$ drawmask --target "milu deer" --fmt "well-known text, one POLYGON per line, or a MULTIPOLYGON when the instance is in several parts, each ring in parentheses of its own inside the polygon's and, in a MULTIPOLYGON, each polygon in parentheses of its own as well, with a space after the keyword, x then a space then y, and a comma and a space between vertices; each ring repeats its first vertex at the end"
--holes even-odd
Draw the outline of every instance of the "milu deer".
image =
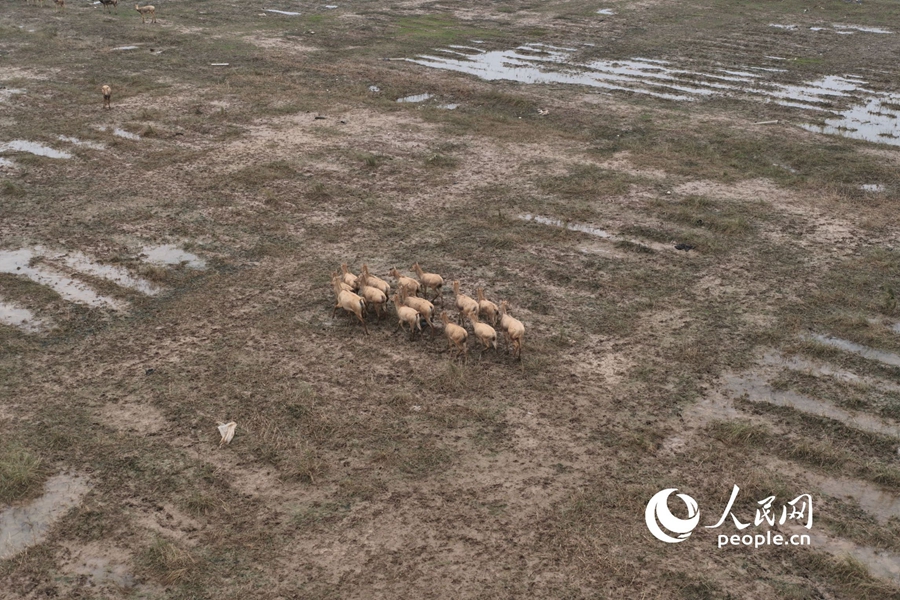
POLYGON ((142 19, 142 23, 145 23, 148 16, 151 18, 151 23, 156 23, 155 12, 155 7, 151 5, 147 5, 142 7, 136 4, 135 8, 141 15, 142 19))

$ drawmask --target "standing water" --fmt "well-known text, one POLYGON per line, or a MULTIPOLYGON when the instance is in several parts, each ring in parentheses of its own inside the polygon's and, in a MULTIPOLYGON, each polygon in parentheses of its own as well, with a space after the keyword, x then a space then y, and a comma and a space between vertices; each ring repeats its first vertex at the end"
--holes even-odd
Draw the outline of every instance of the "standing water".
POLYGON ((45 484, 43 495, 25 506, 11 507, 0 513, 0 560, 11 558, 28 547, 43 541, 52 525, 61 518, 72 508, 78 505, 89 489, 87 481, 84 477, 64 474, 60 474, 50 478, 45 484))
MULTIPOLYGON (((750 65, 739 69, 709 68, 685 68, 668 61, 637 57, 623 60, 600 60, 578 61, 578 49, 531 43, 513 49, 486 51, 473 46, 453 45, 405 60, 418 65, 472 75, 488 81, 504 80, 528 84, 563 84, 587 86, 605 92, 626 92, 674 101, 698 101, 706 98, 727 97, 766 102, 809 111, 823 118, 824 124, 800 124, 811 131, 900 146, 900 94, 873 91, 862 78, 852 75, 830 75, 797 84, 778 83, 770 78, 786 70, 750 65)), ((785 60, 780 57, 766 56, 772 60, 785 60)))
POLYGON ((71 154, 61 151, 56 150, 45 145, 24 140, 15 140, 5 143, 0 143, 0 152, 7 151, 13 151, 30 153, 36 155, 50 158, 65 159, 71 158, 71 154))

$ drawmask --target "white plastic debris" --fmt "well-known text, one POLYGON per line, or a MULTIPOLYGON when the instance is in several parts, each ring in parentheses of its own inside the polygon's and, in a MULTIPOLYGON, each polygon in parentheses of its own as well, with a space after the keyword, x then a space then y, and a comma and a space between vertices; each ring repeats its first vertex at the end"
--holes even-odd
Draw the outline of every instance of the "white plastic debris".
POLYGON ((220 446, 223 444, 229 444, 233 437, 235 432, 236 427, 236 423, 232 421, 228 423, 220 423, 218 426, 218 430, 221 434, 222 438, 220 442, 220 446))

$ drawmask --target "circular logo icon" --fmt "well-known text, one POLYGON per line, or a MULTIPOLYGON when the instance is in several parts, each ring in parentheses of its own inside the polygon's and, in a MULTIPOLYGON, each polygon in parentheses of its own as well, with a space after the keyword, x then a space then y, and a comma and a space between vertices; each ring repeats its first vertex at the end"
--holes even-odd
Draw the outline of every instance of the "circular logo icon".
POLYGON ((660 491, 651 498, 647 506, 645 514, 647 527, 653 536, 666 543, 679 543, 688 538, 699 522, 699 511, 697 503, 693 498, 685 494, 676 494, 686 505, 689 519, 680 519, 674 516, 668 507, 667 502, 670 495, 678 489, 672 488, 660 491), (665 530, 679 535, 672 537, 665 530))

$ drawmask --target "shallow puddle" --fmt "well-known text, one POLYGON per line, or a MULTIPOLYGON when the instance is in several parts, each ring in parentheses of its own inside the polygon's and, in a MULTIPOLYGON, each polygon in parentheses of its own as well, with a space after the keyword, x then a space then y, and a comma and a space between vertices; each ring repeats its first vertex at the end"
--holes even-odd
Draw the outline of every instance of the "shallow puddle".
POLYGON ((141 254, 144 261, 151 263, 165 265, 178 265, 185 264, 187 267, 195 269, 204 269, 206 266, 206 261, 195 254, 185 251, 172 244, 167 245, 151 246, 143 246, 141 254))
POLYGON ((113 51, 124 51, 135 50, 139 48, 140 47, 136 46, 132 45, 133 46, 127 46, 117 47, 110 49, 113 51))
POLYGON ((567 230, 585 233, 606 239, 610 239, 614 237, 610 232, 584 224, 565 222, 561 220, 529 214, 519 215, 519 219, 567 229, 567 230))
POLYGON ((900 355, 885 351, 875 349, 843 339, 817 334, 809 336, 809 338, 823 344, 856 354, 869 360, 873 360, 891 366, 900 367, 900 355))
POLYGON ((139 135, 126 131, 120 128, 113 128, 112 133, 116 136, 126 139, 133 140, 140 140, 141 138, 139 135))
POLYGON ((824 125, 798 124, 802 128, 812 132, 836 135, 860 140, 897 146, 900 145, 900 111, 893 107, 900 105, 900 94, 883 93, 864 98, 844 110, 835 112, 836 117, 825 119, 824 125))
POLYGON ((862 184, 860 187, 863 191, 879 193, 884 191, 885 189, 884 185, 878 184, 862 184))
POLYGON ((4 301, 0 298, 0 323, 15 327, 30 333, 36 332, 45 328, 46 324, 41 320, 36 318, 33 313, 29 310, 4 301))
POLYGON ((8 99, 14 95, 24 94, 25 90, 21 89, 13 88, 0 87, 0 101, 4 101, 8 99))
POLYGON ((433 95, 429 93, 424 93, 422 94, 414 95, 401 98, 397 99, 397 103, 416 103, 423 102, 433 97, 433 95))
POLYGON ((442 56, 424 55, 408 60, 413 63, 433 68, 471 74, 486 80, 507 80, 530 84, 558 83, 589 86, 609 91, 617 90, 634 92, 672 100, 692 100, 696 97, 711 95, 716 92, 693 81, 680 81, 676 74, 658 63, 636 59, 624 61, 598 61, 588 64, 575 64, 572 60, 573 50, 558 48, 541 44, 527 44, 511 50, 482 52, 464 55, 460 52, 444 51, 458 56, 453 58, 442 56))
MULTIPOLYGON (((452 44, 447 46, 450 48, 471 52, 478 53, 482 53, 485 51, 482 49, 477 47, 464 45, 454 45, 452 44)), ((475 43, 482 43, 480 42, 472 42, 475 43)))
POLYGON ((762 364, 770 365, 801 372, 829 377, 855 385, 870 386, 879 389, 891 391, 900 391, 900 384, 877 378, 864 377, 843 369, 837 368, 798 356, 786 357, 776 352, 769 352, 762 359, 762 364))
POLYGON ((24 506, 7 508, 0 515, 0 560, 9 558, 31 546, 43 542, 51 526, 68 512, 72 508, 78 505, 89 490, 87 479, 78 475, 61 474, 50 478, 44 485, 44 495, 24 506))
POLYGON ((5 273, 23 276, 37 283, 51 288, 64 299, 94 307, 104 307, 118 310, 122 307, 121 303, 114 299, 98 294, 83 283, 75 280, 69 276, 41 264, 30 266, 32 259, 42 255, 42 249, 23 249, 15 251, 0 251, 0 273, 5 273))
POLYGON ((6 158, 0 157, 0 167, 8 168, 12 168, 15 166, 15 162, 11 160, 6 158))
POLYGON ((273 9, 264 9, 265 12, 273 13, 282 15, 291 16, 299 16, 302 14, 298 12, 285 11, 273 9))
MULTIPOLYGON (((675 101, 691 101, 723 96, 766 102, 826 114, 825 125, 800 125, 808 130, 900 146, 900 112, 891 108, 900 105, 900 95, 876 92, 866 87, 867 82, 853 75, 827 76, 797 84, 789 84, 773 81, 771 73, 780 73, 786 70, 755 66, 733 69, 712 69, 700 70, 680 67, 668 61, 637 57, 624 60, 597 60, 590 62, 578 62, 576 49, 533 43, 507 50, 485 51, 470 46, 452 45, 405 60, 426 67, 473 75, 488 81, 504 80, 528 84, 566 84, 587 86, 606 92, 629 92, 675 101)), ((786 60, 780 57, 767 56, 771 60, 786 60)))
POLYGON ((616 12, 612 9, 606 8, 604 9, 598 9, 595 13, 608 16, 612 16, 616 14, 616 12))
POLYGON ((892 34, 893 32, 882 28, 874 27, 868 27, 862 26, 850 25, 832 24, 835 29, 846 29, 864 32, 882 34, 892 34))
POLYGON ((0 143, 0 152, 9 151, 24 152, 44 157, 62 159, 70 159, 72 155, 63 151, 59 151, 39 143, 22 140, 15 140, 5 143, 0 143))
POLYGON ((86 141, 82 140, 78 138, 61 135, 57 138, 61 141, 73 144, 74 145, 85 147, 97 150, 101 150, 106 149, 104 145, 96 142, 86 141))
POLYGON ((751 374, 739 375, 724 375, 723 380, 727 390, 737 397, 744 397, 753 402, 764 402, 778 406, 788 407, 805 413, 838 421, 848 426, 874 433, 900 438, 900 425, 887 423, 872 415, 865 413, 851 413, 826 402, 788 390, 773 390, 761 376, 751 374))
MULTIPOLYGON (((629 243, 650 250, 678 250, 675 244, 665 244, 627 237, 610 232, 590 225, 578 223, 568 222, 558 219, 529 214, 524 214, 516 217, 521 220, 538 223, 544 225, 562 228, 572 231, 588 234, 602 239, 606 239, 629 243)), ((688 251, 694 248, 689 246, 688 251)))
POLYGON ((816 530, 815 526, 810 531, 803 528, 789 530, 789 533, 802 533, 810 535, 810 539, 813 548, 824 551, 838 558, 849 556, 865 565, 868 569, 871 575, 885 579, 896 581, 900 581, 900 554, 893 553, 885 550, 880 550, 866 546, 860 546, 848 540, 828 536, 816 530))
POLYGON ((132 276, 128 270, 122 267, 97 263, 82 253, 73 251, 68 253, 45 254, 44 258, 49 261, 63 264, 75 271, 108 280, 120 286, 134 290, 147 295, 155 295, 160 292, 157 287, 148 281, 138 277, 132 276))
POLYGON ((763 357, 761 364, 772 365, 792 370, 827 376, 844 381, 852 383, 857 383, 865 381, 860 376, 845 370, 833 368, 825 364, 822 364, 797 356, 786 357, 777 352, 768 352, 763 357))
POLYGON ((900 497, 885 491, 873 484, 858 479, 824 477, 813 473, 809 473, 805 475, 827 495, 843 499, 853 499, 867 513, 875 517, 878 522, 883 524, 892 518, 900 519, 900 497))

